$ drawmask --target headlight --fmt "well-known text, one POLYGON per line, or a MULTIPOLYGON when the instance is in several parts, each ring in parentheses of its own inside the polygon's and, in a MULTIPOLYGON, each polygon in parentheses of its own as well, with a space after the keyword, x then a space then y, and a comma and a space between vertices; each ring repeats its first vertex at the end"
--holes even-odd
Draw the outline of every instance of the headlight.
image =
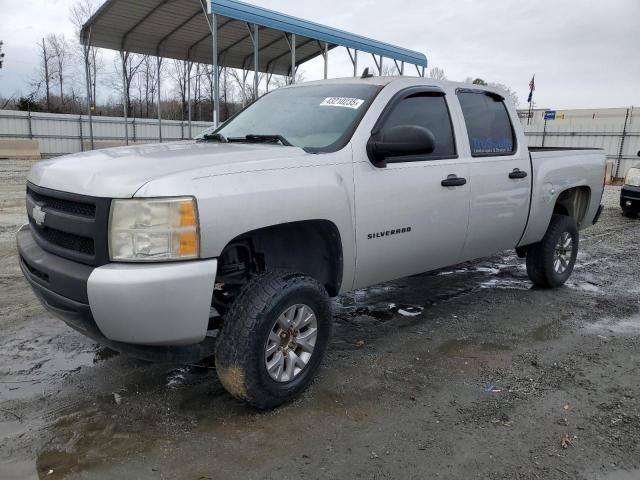
POLYGON ((634 167, 629 170, 626 176, 625 181, 625 185, 640 187, 640 169, 634 167))
POLYGON ((199 235, 197 207, 194 198, 184 198, 112 200, 109 228, 109 244, 110 260, 115 261, 144 262, 185 260, 199 257, 199 235))

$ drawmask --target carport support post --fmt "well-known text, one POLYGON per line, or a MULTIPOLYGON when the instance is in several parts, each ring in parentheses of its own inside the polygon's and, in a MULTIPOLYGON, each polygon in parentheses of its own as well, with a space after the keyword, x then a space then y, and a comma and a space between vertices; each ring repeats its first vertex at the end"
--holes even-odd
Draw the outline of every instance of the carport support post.
POLYGON ((254 100, 258 99, 259 95, 258 89, 259 87, 259 79, 258 75, 259 71, 259 40, 258 25, 253 23, 253 35, 254 57, 254 100))
POLYGON ((162 59, 159 55, 157 58, 157 64, 158 98, 158 105, 157 109, 158 119, 158 132, 159 143, 162 143, 162 128, 161 105, 161 67, 162 59))
POLYGON ((354 48, 353 55, 350 48, 346 46, 346 49, 348 53, 352 63, 353 67, 353 76, 354 78, 358 76, 358 50, 354 48))
POLYGON ((290 84, 294 84, 295 82, 296 68, 296 34, 291 33, 291 77, 290 84))
POLYGON ((358 50, 354 50, 354 58, 353 62, 354 68, 354 77, 357 77, 358 75, 358 50))
POLYGON ((213 77, 214 102, 213 111, 213 118, 214 128, 218 128, 219 122, 220 107, 219 88, 218 42, 217 33, 217 20, 216 16, 212 11, 211 16, 212 51, 213 77))
POLYGON ((188 138, 191 139, 192 137, 192 115, 191 92, 191 76, 192 62, 187 61, 187 73, 186 71, 187 76, 186 81, 187 79, 187 91, 188 113, 188 138))
POLYGON ((129 146, 128 121, 128 110, 126 90, 126 60, 125 53, 121 49, 120 54, 122 66, 122 80, 123 84, 122 88, 123 102, 123 115, 124 119, 125 139, 125 144, 129 146))
POLYGON ((324 44, 324 50, 323 54, 324 60, 324 79, 326 80, 328 77, 328 44, 326 41, 324 44))
POLYGON ((89 39, 87 43, 84 48, 85 71, 85 75, 87 94, 87 105, 89 121, 90 146, 91 150, 94 150, 93 121, 92 123, 92 96, 90 68, 90 63, 89 59, 90 55, 90 48, 91 28, 89 28, 89 39))

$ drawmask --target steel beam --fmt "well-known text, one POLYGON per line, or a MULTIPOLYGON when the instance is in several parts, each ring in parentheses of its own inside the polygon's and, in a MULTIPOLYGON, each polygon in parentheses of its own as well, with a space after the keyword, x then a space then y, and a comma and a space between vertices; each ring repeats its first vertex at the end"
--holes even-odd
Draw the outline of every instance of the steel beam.
POLYGON ((295 84, 296 66, 296 34, 291 33, 291 77, 290 84, 295 84))
POLYGON ((259 29, 257 24, 253 24, 253 33, 254 55, 254 100, 259 97, 259 90, 258 92, 259 84, 259 79, 258 75, 259 71, 259 29))
POLYGON ((162 57, 157 56, 157 75, 158 105, 157 109, 158 119, 158 138, 160 143, 162 143, 162 128, 161 105, 161 73, 162 57))
POLYGON ((219 59, 218 52, 218 39, 217 18, 215 14, 211 12, 211 26, 212 48, 212 53, 213 59, 212 63, 213 67, 212 71, 214 76, 213 80, 214 94, 213 117, 214 128, 217 128, 219 124, 220 102, 219 89, 219 76, 218 63, 219 59))
POLYGON ((329 52, 328 43, 324 41, 324 46, 320 45, 323 52, 322 54, 324 58, 324 79, 326 80, 328 77, 328 50, 329 52))
POLYGON ((192 113, 191 90, 191 71, 193 63, 189 60, 187 60, 186 78, 187 84, 187 91, 188 113, 188 136, 190 140, 192 137, 192 113))
POLYGON ((122 93, 123 103, 124 129, 125 127, 125 143, 128 147, 129 143, 128 126, 128 108, 126 82, 126 57, 124 51, 121 50, 120 53, 122 68, 122 75, 123 89, 122 93))
POLYGON ((375 54, 372 54, 374 61, 379 73, 379 76, 382 76, 383 64, 383 58, 381 55, 379 63, 378 60, 375 54))
POLYGON ((156 5, 149 11, 124 34, 121 40, 121 50, 125 50, 125 43, 129 35, 132 33, 142 24, 155 13, 165 5, 172 0, 162 0, 161 4, 156 5))
POLYGON ((89 124, 90 142, 91 150, 94 150, 93 119, 92 112, 92 104, 93 102, 92 97, 91 80, 90 67, 90 63, 89 56, 90 58, 91 40, 91 27, 89 27, 87 38, 88 36, 87 43, 84 47, 84 51, 85 77, 87 93, 87 107, 89 120, 89 124))
POLYGON ((353 67, 353 77, 357 77, 358 75, 358 50, 354 49, 353 55, 350 48, 346 47, 348 53, 352 63, 353 67))
POLYGON ((396 59, 394 59, 394 63, 399 74, 402 75, 403 73, 403 66, 402 68, 396 59))
POLYGON ((162 45, 165 42, 172 36, 185 26, 191 21, 203 12, 199 10, 190 16, 167 34, 158 42, 158 45, 162 45))

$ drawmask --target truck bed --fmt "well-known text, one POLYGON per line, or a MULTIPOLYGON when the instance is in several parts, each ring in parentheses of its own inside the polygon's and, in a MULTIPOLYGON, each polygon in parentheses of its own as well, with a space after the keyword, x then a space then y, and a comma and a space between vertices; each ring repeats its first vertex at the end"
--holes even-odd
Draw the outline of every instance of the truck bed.
POLYGON ((580 151, 591 150, 601 150, 600 148, 586 147, 528 147, 529 152, 544 152, 563 151, 567 151, 576 150, 580 151))
POLYGON ((529 220, 524 234, 520 242, 520 246, 536 243, 543 237, 553 213, 553 207, 559 195, 564 191, 571 188, 584 188, 589 190, 589 201, 584 217, 580 223, 581 229, 591 224, 598 211, 604 187, 604 183, 606 156, 603 149, 593 148, 541 147, 529 147, 532 172, 532 193, 529 220))

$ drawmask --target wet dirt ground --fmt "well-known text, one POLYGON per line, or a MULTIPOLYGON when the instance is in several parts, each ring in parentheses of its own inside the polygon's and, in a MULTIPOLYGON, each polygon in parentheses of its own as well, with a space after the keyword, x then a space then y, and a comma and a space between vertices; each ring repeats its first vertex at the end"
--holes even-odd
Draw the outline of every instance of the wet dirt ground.
POLYGON ((623 218, 617 205, 620 188, 608 187, 605 196, 606 209, 599 224, 583 233, 577 268, 566 287, 550 292, 531 288, 522 261, 509 252, 444 270, 379 285, 338 298, 334 305, 335 329, 331 349, 318 380, 300 400, 272 412, 258 413, 234 401, 221 387, 211 366, 150 365, 99 347, 46 313, 36 300, 17 267, 14 233, 25 219, 23 198, 25 175, 31 162, 0 162, 0 478, 112 478, 259 479, 263 478, 544 479, 640 480, 640 221, 623 218))

